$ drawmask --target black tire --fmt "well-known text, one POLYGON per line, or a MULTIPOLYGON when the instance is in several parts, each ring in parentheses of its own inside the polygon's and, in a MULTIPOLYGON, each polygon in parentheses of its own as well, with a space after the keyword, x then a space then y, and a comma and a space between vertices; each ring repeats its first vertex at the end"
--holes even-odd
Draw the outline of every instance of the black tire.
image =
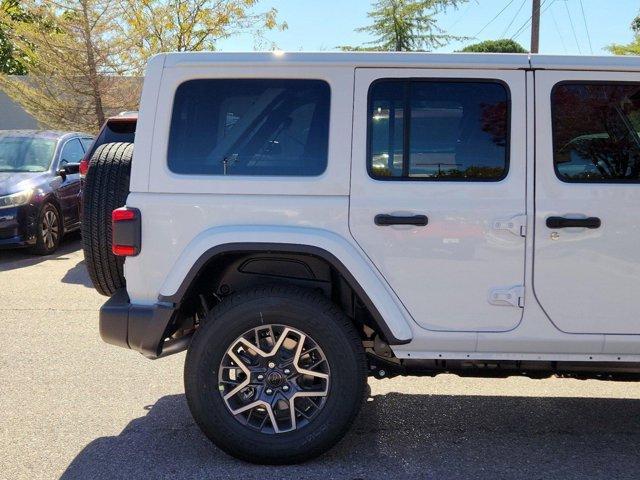
POLYGON ((63 220, 58 209, 54 204, 47 202, 43 206, 38 214, 37 223, 36 244, 31 248, 31 252, 38 255, 48 255, 54 252, 59 247, 63 234, 63 220))
POLYGON ((361 341, 353 325, 343 312, 322 295, 313 291, 285 286, 271 286, 251 289, 228 297, 210 312, 190 344, 185 364, 185 388, 188 405, 198 425, 211 441, 224 451, 238 458, 252 463, 267 464, 286 464, 297 463, 316 457, 331 448, 344 436, 358 413, 366 392, 366 360, 361 341), (251 428, 239 422, 227 407, 220 392, 217 373, 224 355, 237 338, 249 330, 267 324, 279 324, 297 329, 312 339, 322 350, 330 369, 328 392, 322 407, 312 419, 298 429, 282 433, 265 433, 251 428))
POLYGON ((124 258, 112 254, 112 233, 111 214, 114 209, 124 206, 129 192, 129 184, 133 147, 133 143, 109 143, 100 146, 92 156, 86 178, 83 193, 82 241, 85 263, 95 289, 102 295, 110 296, 126 285, 123 270, 124 258))

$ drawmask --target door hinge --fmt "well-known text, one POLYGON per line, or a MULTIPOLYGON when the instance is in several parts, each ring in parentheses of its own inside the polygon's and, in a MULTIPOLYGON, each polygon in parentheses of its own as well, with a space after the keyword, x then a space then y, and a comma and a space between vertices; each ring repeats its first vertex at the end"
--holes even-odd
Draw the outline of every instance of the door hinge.
POLYGON ((504 230, 508 231, 517 236, 526 237, 527 231, 527 216, 523 214, 512 217, 508 219, 503 219, 495 220, 492 226, 494 230, 504 230))
POLYGON ((488 300, 490 304, 500 306, 511 306, 520 308, 524 308, 525 304, 525 291, 524 286, 513 286, 515 287, 497 288, 490 290, 488 300))

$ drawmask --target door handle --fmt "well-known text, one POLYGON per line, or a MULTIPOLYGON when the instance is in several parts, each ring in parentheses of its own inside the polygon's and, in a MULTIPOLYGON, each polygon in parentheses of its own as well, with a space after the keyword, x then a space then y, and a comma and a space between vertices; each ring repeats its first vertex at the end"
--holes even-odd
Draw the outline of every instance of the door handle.
POLYGON ((426 226, 428 223, 428 217, 424 215, 400 216, 385 214, 377 214, 374 219, 375 224, 379 226, 403 225, 426 226))
POLYGON ((546 220, 547 227, 551 229, 572 228, 581 228, 596 229, 601 227, 601 221, 599 217, 578 218, 553 217, 548 217, 546 220))

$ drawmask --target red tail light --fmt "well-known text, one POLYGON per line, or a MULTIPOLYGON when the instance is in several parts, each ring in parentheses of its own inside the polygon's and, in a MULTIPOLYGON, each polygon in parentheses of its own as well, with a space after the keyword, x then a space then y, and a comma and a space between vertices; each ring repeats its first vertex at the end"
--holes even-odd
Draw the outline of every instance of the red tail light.
POLYGON ((125 207, 121 207, 112 211, 112 251, 114 255, 121 256, 135 256, 140 252, 141 236, 141 217, 139 209, 125 207))
POLYGON ((89 159, 85 156, 81 161, 79 167, 79 172, 82 177, 86 176, 87 173, 89 168, 89 159))
POLYGON ((133 256, 137 253, 135 247, 130 246, 118 245, 112 245, 112 251, 114 255, 119 256, 133 256))

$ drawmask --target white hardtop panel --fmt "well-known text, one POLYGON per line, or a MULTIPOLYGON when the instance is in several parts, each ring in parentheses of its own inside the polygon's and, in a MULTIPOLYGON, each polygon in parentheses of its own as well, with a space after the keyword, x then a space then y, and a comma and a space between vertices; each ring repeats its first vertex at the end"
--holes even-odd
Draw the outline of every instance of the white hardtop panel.
POLYGON ((588 56, 516 54, 459 53, 369 52, 208 52, 186 53, 166 53, 165 68, 195 66, 202 66, 208 64, 224 65, 255 64, 277 66, 324 65, 331 66, 351 66, 355 68, 364 68, 368 67, 385 68, 491 69, 512 69, 581 70, 606 71, 640 71, 640 58, 631 56, 588 56))
POLYGON ((166 54, 165 68, 177 67, 182 68, 189 66, 200 66, 208 64, 223 65, 237 65, 256 64, 274 66, 299 66, 303 65, 352 67, 403 68, 451 68, 498 69, 525 69, 529 68, 528 54, 478 54, 458 53, 450 54, 428 53, 344 52, 321 52, 317 53, 297 52, 256 52, 250 53, 204 52, 196 53, 170 53, 166 54))
POLYGON ((594 71, 640 71, 640 58, 636 56, 579 56, 557 55, 530 55, 531 68, 538 70, 571 70, 594 71))

